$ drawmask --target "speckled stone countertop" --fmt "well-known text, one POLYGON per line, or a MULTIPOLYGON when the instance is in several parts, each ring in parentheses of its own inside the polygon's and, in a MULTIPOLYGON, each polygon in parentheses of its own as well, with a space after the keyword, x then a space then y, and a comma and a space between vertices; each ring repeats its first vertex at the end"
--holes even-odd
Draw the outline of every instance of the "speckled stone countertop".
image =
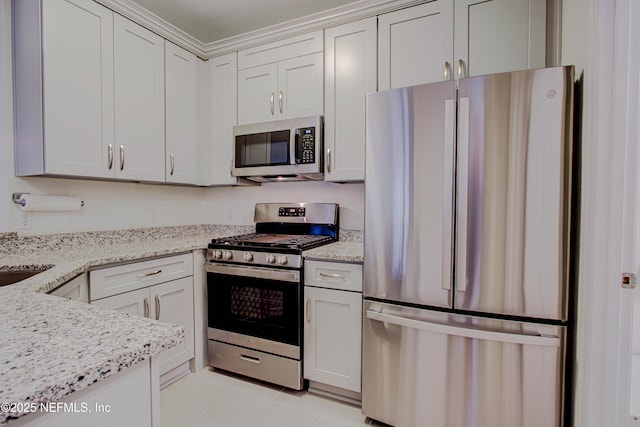
MULTIPOLYGON (((3 233, 0 237, 0 271, 35 270, 45 267, 49 269, 21 282, 0 288, 0 322, 2 326, 0 334, 0 402, 19 403, 41 403, 59 400, 68 394, 77 391, 178 344, 184 340, 184 331, 180 327, 44 294, 93 267, 203 249, 212 238, 254 231, 254 226, 180 226, 164 228, 19 237, 14 233, 3 233)), ((0 425, 25 414, 0 412, 0 425)))
MULTIPOLYGON (((0 355, 0 402, 23 403, 39 403, 59 400, 68 394, 86 387, 185 340, 182 328, 149 319, 127 315, 108 309, 45 294, 80 274, 96 267, 204 249, 212 238, 243 234, 253 232, 255 226, 203 225, 181 226, 21 237, 14 233, 0 233, 0 271, 35 270, 46 270, 18 283, 0 288, 0 321, 2 325, 0 355)), ((340 230, 340 242, 304 252, 304 257, 352 262, 363 262, 362 231, 340 230)), ((0 425, 25 414, 0 412, 0 425)))
POLYGON ((335 243, 318 247, 304 252, 303 255, 305 259, 336 261, 358 263, 362 263, 364 259, 364 254, 363 235, 361 230, 340 230, 340 241, 335 243))

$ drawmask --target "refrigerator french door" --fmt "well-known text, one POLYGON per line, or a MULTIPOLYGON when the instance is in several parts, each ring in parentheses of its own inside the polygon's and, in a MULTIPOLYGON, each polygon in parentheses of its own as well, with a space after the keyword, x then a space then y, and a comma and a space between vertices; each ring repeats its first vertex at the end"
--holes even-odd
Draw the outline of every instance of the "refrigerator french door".
POLYGON ((571 194, 573 67, 559 67, 476 77, 369 94, 367 101, 367 141, 366 145, 363 376, 363 411, 366 416, 397 426, 562 426, 565 347, 568 320, 571 194), (539 371, 554 377, 535 382, 528 376, 539 371), (508 402, 510 409, 497 410, 508 402))

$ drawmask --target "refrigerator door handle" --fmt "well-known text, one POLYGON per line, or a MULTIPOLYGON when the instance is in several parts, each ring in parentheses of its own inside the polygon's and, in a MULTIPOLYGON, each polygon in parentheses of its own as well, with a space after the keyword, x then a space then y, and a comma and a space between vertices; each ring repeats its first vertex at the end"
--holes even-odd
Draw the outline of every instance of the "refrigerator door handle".
POLYGON ((467 285, 467 269, 466 265, 467 247, 467 225, 469 160, 468 158, 469 148, 469 97, 459 97, 459 104, 458 133, 458 163, 457 167, 458 179, 457 228, 457 246, 456 269, 457 273, 456 290, 462 292, 466 291, 467 285))
POLYGON ((444 154, 443 207, 442 255, 443 253, 442 272, 442 289, 451 290, 452 262, 452 242, 453 236, 452 229, 453 201, 454 155, 455 147, 455 117, 456 115, 454 99, 446 99, 445 104, 444 141, 444 154))
POLYGON ((560 347, 560 337, 554 337, 526 335, 492 331, 428 322, 418 320, 401 316, 377 312, 370 309, 366 311, 366 318, 394 325, 416 329, 447 335, 490 341, 496 341, 515 344, 556 347, 560 347))

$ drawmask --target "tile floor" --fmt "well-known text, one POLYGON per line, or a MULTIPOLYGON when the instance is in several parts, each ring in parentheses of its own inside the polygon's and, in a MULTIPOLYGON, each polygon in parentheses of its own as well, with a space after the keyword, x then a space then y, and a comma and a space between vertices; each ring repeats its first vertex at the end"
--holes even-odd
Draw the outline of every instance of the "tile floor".
POLYGON ((294 391, 277 386, 249 380, 212 370, 208 368, 196 373, 192 373, 165 388, 161 392, 161 427, 245 427, 249 426, 282 427, 345 427, 379 425, 362 415, 360 407, 347 403, 304 391, 294 391))

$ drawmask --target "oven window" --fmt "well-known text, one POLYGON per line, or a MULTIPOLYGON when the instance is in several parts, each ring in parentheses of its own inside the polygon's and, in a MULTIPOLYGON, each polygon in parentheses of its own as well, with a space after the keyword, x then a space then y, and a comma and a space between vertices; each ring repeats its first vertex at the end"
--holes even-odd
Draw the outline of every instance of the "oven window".
POLYGON ((300 311, 301 301, 300 283, 280 282, 281 281, 229 275, 207 272, 208 300, 208 326, 218 329, 295 345, 301 345, 300 311))
POLYGON ((249 322, 263 322, 280 328, 283 326, 284 314, 284 292, 276 290, 255 288, 235 285, 232 285, 230 291, 230 316, 242 321, 249 322))
POLYGON ((247 167, 277 165, 286 165, 290 163, 289 151, 290 131, 279 131, 269 132, 247 135, 236 136, 236 143, 235 147, 236 155, 235 159, 236 167, 247 167))

